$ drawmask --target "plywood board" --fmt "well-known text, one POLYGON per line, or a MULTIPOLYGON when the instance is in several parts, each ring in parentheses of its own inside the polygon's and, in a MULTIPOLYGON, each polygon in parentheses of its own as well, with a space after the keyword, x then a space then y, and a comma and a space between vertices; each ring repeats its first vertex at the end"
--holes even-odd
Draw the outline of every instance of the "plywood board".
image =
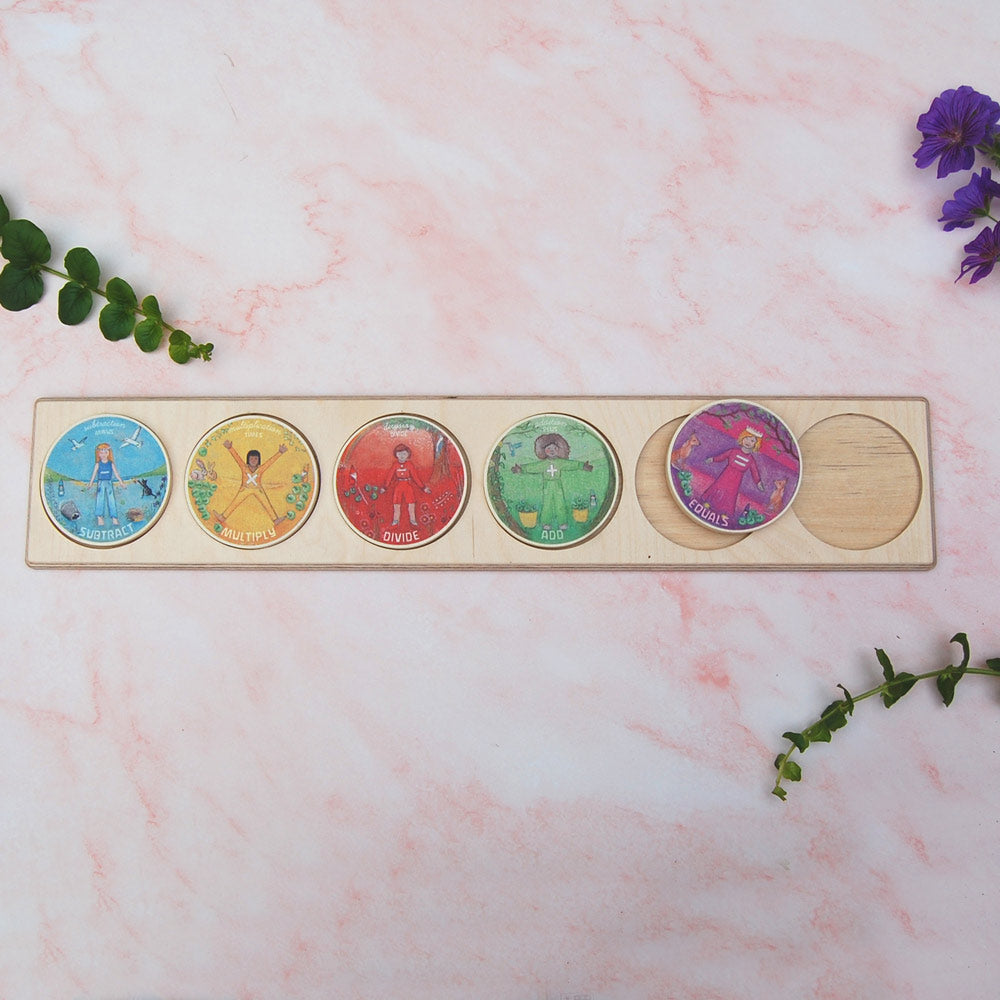
POLYGON ((921 398, 768 397, 754 400, 778 414, 798 439, 802 456, 802 485, 789 511, 759 531, 737 535, 721 534, 691 520, 680 508, 667 485, 668 451, 674 432, 686 416, 713 399, 688 397, 384 397, 258 398, 144 398, 39 399, 35 406, 25 560, 34 567, 347 569, 351 568, 566 569, 928 569, 935 561, 928 402, 921 398), (487 500, 486 469, 497 443, 508 428, 539 413, 568 414, 599 429, 616 454, 622 481, 621 499, 601 530, 574 545, 558 548, 535 548, 500 527, 487 500), (419 547, 396 549, 376 545, 348 525, 337 499, 337 463, 345 444, 367 423, 392 414, 415 415, 445 427, 464 452, 469 475, 466 503, 446 533, 419 547), (222 544, 199 526, 186 497, 193 451, 209 429, 241 414, 265 414, 295 427, 313 448, 319 473, 312 512, 301 528, 276 544, 247 550, 222 544), (171 489, 158 519, 142 537, 115 547, 92 549, 57 531, 42 502, 41 473, 51 446, 73 425, 102 414, 123 414, 154 429, 170 461, 171 489))

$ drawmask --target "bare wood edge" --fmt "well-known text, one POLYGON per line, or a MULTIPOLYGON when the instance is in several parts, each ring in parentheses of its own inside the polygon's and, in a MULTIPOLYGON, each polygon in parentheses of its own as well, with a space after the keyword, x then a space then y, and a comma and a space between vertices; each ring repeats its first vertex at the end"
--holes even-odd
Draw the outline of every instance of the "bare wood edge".
MULTIPOLYGON (((716 397, 668 396, 464 396, 446 395, 409 397, 389 394, 358 397, 246 396, 220 397, 46 397, 35 400, 32 423, 32 447, 25 561, 31 568, 143 569, 408 570, 458 571, 471 569, 507 572, 584 570, 643 571, 927 571, 937 564, 930 437, 930 402, 923 396, 779 396, 757 397, 735 394, 726 398, 753 399, 780 412, 782 404, 845 407, 826 414, 865 413, 850 405, 920 407, 923 414, 918 442, 884 415, 874 416, 899 432, 914 453, 921 476, 921 496, 915 516, 899 537, 919 534, 917 558, 901 558, 897 538, 868 550, 842 550, 810 536, 811 543, 840 554, 841 561, 807 561, 792 557, 725 559, 728 549, 693 553, 686 549, 681 559, 621 558, 621 548, 607 553, 608 539, 599 546, 600 535, 572 549, 539 550, 507 538, 510 558, 480 559, 474 534, 462 559, 431 559, 444 539, 418 549, 399 551, 378 549, 358 539, 358 555, 347 560, 322 561, 277 560, 274 550, 292 552, 294 538, 270 550, 229 550, 210 539, 206 557, 172 562, 156 558, 136 559, 133 549, 147 539, 116 548, 88 549, 52 532, 66 553, 56 558, 32 558, 32 529, 51 528, 38 496, 38 474, 49 445, 38 439, 40 410, 57 404, 91 408, 87 414, 122 411, 120 406, 145 405, 226 406, 226 416, 265 411, 284 404, 374 407, 380 413, 411 412, 433 417, 420 407, 439 405, 497 404, 500 408, 530 406, 533 412, 571 412, 591 420, 579 407, 683 404, 690 411, 716 397), (586 552, 605 551, 602 559, 585 559, 586 552)), ((632 533, 656 531, 638 505, 633 474, 640 450, 662 424, 644 429, 645 439, 627 442, 629 451, 611 435, 626 481, 614 522, 623 521, 623 507, 629 509, 628 527, 632 533)), ((794 506, 776 524, 749 536, 750 544, 737 543, 741 556, 784 522, 795 524, 794 506)), ((172 454, 171 464, 174 470, 190 449, 190 439, 172 454)), ((482 490, 474 471, 469 486, 474 495, 482 490)), ((490 516, 487 531, 505 534, 490 516)), ((601 535, 622 535, 622 523, 601 535)), ((509 424, 491 429, 493 441, 509 424)), ((166 445, 169 435, 158 425, 157 432, 166 445)), ((463 518, 474 523, 474 512, 467 508, 463 518)), ((519 410, 512 423, 530 414, 519 410)), ((174 511, 187 505, 173 500, 174 511)), ((354 429, 344 425, 343 439, 354 429)), ((334 461, 328 452, 322 467, 334 461)), ((793 428, 798 436, 807 428, 793 428)))

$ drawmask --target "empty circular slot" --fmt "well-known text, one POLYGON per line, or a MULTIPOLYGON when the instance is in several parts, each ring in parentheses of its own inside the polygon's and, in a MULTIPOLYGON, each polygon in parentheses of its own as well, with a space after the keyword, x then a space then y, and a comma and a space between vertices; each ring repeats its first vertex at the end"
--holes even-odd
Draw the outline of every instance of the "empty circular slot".
POLYGON ((644 445, 637 462, 635 477, 637 498, 644 515, 655 530, 668 539, 689 549, 707 551, 730 547, 745 538, 746 534, 727 534, 710 529, 689 517, 680 507, 672 495, 667 479, 667 462, 670 443, 677 430, 687 418, 686 414, 668 423, 655 432, 644 445))
POLYGON ((794 505, 795 514, 806 529, 819 539, 839 548, 857 550, 874 548, 895 538, 910 524, 919 506, 922 482, 919 464, 907 442, 896 430, 877 418, 851 413, 829 417, 810 428, 800 439, 800 449, 806 473, 794 505))

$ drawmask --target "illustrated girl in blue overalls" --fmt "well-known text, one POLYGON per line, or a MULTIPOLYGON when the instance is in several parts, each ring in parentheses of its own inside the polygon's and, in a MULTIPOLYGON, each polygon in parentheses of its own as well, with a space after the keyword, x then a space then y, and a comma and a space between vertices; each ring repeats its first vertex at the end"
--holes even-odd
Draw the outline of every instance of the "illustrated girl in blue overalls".
POLYGON ((119 524, 116 500, 114 492, 113 479, 117 479, 118 483, 125 486, 115 464, 111 445, 103 441, 95 447, 95 465, 87 488, 96 484, 97 488, 95 510, 98 526, 103 526, 106 512, 115 526, 119 524))

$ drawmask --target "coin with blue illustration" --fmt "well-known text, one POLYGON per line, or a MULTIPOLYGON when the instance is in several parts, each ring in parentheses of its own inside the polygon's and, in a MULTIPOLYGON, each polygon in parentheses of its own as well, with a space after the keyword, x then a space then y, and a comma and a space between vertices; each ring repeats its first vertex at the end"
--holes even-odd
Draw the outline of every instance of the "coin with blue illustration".
POLYGON ((148 426, 130 417, 116 414, 96 414, 70 427, 52 445, 42 467, 39 485, 44 510, 52 524, 62 535, 81 545, 96 548, 109 548, 133 542, 148 532, 158 520, 166 505, 171 485, 169 460, 162 442, 148 426))

